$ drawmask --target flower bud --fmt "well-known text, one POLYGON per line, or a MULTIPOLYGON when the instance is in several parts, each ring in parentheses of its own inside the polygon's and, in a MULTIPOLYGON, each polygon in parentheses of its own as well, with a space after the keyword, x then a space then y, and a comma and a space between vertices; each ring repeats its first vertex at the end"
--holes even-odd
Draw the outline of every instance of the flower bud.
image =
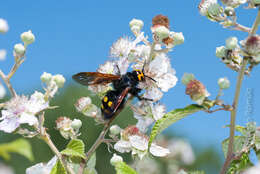
POLYGON ((176 45, 183 44, 184 42, 184 37, 182 32, 176 33, 178 32, 170 32, 169 35, 169 37, 173 39, 173 44, 176 45))
POLYGON ((153 24, 152 28, 156 27, 157 26, 164 26, 169 29, 169 20, 167 16, 164 16, 160 14, 160 15, 155 16, 152 20, 152 24, 153 24))
POLYGON ((47 83, 51 81, 52 77, 53 76, 49 73, 44 72, 41 76, 40 78, 42 82, 47 83))
POLYGON ((8 31, 9 27, 7 21, 1 18, 0 19, 0 33, 6 33, 8 31))
POLYGON ((53 79, 59 88, 63 87, 64 83, 65 83, 65 79, 62 75, 58 74, 56 75, 55 76, 54 74, 53 79))
POLYGON ((255 35, 253 36, 249 36, 244 43, 243 47, 245 48, 246 52, 253 56, 260 54, 260 37, 259 35, 255 35))
POLYGON ((29 31, 25 32, 22 33, 20 37, 21 37, 21 40, 25 43, 23 44, 28 45, 34 42, 35 41, 35 37, 33 33, 32 33, 30 29, 29 31))
POLYGON ((238 45, 238 39, 235 37, 231 37, 227 39, 226 42, 226 48, 229 49, 233 49, 237 47, 238 45))
POLYGON ((144 24, 142 20, 136 19, 132 19, 129 24, 129 25, 131 29, 131 31, 139 33, 142 28, 144 24))
POLYGON ((118 135, 121 131, 122 129, 117 125, 112 125, 110 128, 110 133, 113 135, 118 135))
POLYGON ((24 45, 20 44, 15 44, 14 49, 15 56, 22 57, 25 53, 26 49, 25 49, 24 45))
POLYGON ((114 165, 115 165, 119 162, 123 162, 123 158, 120 156, 116 154, 113 154, 113 156, 110 161, 111 164, 114 165))
POLYGON ((77 102, 75 105, 76 108, 78 112, 82 112, 86 106, 90 105, 91 103, 91 98, 87 97, 81 97, 77 102))
POLYGON ((234 16, 235 15, 235 11, 234 8, 233 8, 229 6, 225 8, 224 13, 228 16, 234 16))
POLYGON ((186 86, 186 94, 189 95, 190 95, 191 99, 197 103, 197 104, 202 105, 206 97, 208 97, 210 95, 207 91, 204 85, 199 81, 195 79, 194 80, 190 80, 188 84, 186 86))
POLYGON ((217 3, 215 3, 211 4, 208 8, 208 15, 211 16, 217 16, 221 15, 222 11, 222 7, 217 3))
POLYGON ((199 5, 198 7, 199 11, 202 16, 207 16, 209 7, 213 4, 216 4, 217 2, 217 0, 202 0, 199 5))
POLYGON ((71 127, 76 130, 80 129, 82 125, 82 124, 81 120, 77 119, 74 119, 71 124, 71 127))
POLYGON ((0 49, 0 61, 3 60, 5 60, 7 54, 6 50, 2 49, 0 49))
POLYGON ((71 119, 70 119, 66 117, 59 117, 56 121, 56 127, 60 132, 62 136, 66 139, 68 139, 73 136, 73 133, 71 125, 72 122, 71 119))
POLYGON ((226 50, 225 46, 219 46, 221 47, 216 47, 216 57, 217 57, 221 58, 226 57, 226 50))
POLYGON ((254 57, 253 58, 256 63, 260 63, 260 54, 254 57))
POLYGON ((195 76, 191 73, 184 73, 183 77, 182 78, 182 83, 185 85, 187 85, 190 81, 195 79, 195 76))
POLYGON ((218 81, 218 84, 221 89, 226 89, 230 87, 230 82, 225 76, 224 78, 220 78, 218 81))
POLYGON ((168 37, 170 32, 169 29, 164 26, 158 26, 160 27, 156 27, 155 31, 154 29, 155 38, 156 36, 155 40, 161 42, 162 42, 162 40, 168 37))

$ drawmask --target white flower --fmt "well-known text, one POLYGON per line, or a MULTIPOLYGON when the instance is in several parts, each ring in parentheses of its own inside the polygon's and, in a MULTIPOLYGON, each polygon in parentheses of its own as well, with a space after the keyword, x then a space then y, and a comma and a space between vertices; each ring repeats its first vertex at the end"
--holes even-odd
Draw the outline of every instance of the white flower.
POLYGON ((146 116, 140 116, 134 115, 134 117, 139 121, 136 123, 136 127, 141 131, 139 132, 145 133, 148 129, 148 127, 152 125, 154 123, 154 119, 150 117, 146 116))
POLYGON ((7 54, 6 50, 2 49, 0 49, 0 61, 3 60, 5 60, 7 54))
MULTIPOLYGON (((132 135, 128 137, 129 141, 123 140, 118 141, 114 146, 114 149, 121 153, 133 151, 132 152, 133 155, 137 154, 141 160, 147 152, 148 150, 148 138, 144 135, 132 135)), ((152 143, 150 150, 150 153, 155 156, 161 157, 165 156, 169 154, 169 150, 162 147, 155 145, 157 144, 152 143)))
POLYGON ((220 78, 218 81, 218 84, 221 89, 226 89, 230 87, 230 82, 225 76, 224 78, 220 78))
POLYGON ((156 104, 152 107, 152 111, 154 119, 157 120, 161 119, 164 115, 166 113, 166 109, 165 105, 163 105, 158 103, 156 104))
POLYGON ((3 85, 0 83, 0 99, 4 98, 5 94, 6 96, 6 91, 3 85))
POLYGON ((7 21, 1 18, 0 19, 0 33, 6 33, 8 31, 9 27, 7 21))
POLYGON ((14 50, 15 56, 16 56, 20 57, 24 55, 26 50, 23 44, 15 44, 14 46, 14 50))
POLYGON ((238 47, 238 39, 235 37, 231 37, 227 39, 226 42, 226 48, 229 49, 234 49, 238 47))
POLYGON ((193 163, 195 159, 195 157, 192 148, 189 143, 186 142, 182 140, 174 139, 173 138, 169 144, 168 148, 170 149, 170 153, 168 157, 171 158, 180 158, 180 159, 184 164, 189 165, 193 163))
POLYGON ((114 73, 115 69, 115 63, 111 61, 106 61, 104 64, 100 65, 97 71, 101 73, 110 74, 114 74, 115 72, 114 73))
POLYGON ((145 92, 143 97, 151 99, 155 102, 161 99, 163 95, 163 94, 158 88, 154 87, 148 87, 145 92))
POLYGON ((47 164, 43 163, 39 163, 26 169, 26 174, 49 174, 56 163, 57 159, 57 158, 55 155, 47 164))
POLYGON ((110 163, 113 165, 115 165, 119 162, 123 162, 123 158, 120 156, 114 153, 112 158, 110 159, 110 163))
POLYGON ((202 0, 201 3, 200 2, 198 9, 199 7, 199 11, 202 16, 206 16, 208 12, 208 8, 213 4, 216 4, 217 2, 217 0, 202 0))
POLYGON ((260 172, 260 163, 257 164, 257 165, 250 168, 246 170, 243 174, 259 174, 260 172))
POLYGON ((3 110, 2 111, 2 116, 0 119, 1 120, 0 125, 0 130, 9 133, 13 132, 17 128, 22 124, 29 124, 30 126, 39 124, 38 123, 38 118, 37 120, 36 116, 39 112, 45 109, 49 106, 48 102, 45 102, 43 98, 43 94, 40 93, 36 91, 30 98, 30 101, 27 97, 23 96, 18 96, 14 98, 13 98, 8 102, 6 104, 3 110))
POLYGON ((123 38, 121 38, 114 43, 110 49, 110 53, 111 57, 115 57, 119 58, 128 57, 131 52, 134 52, 135 49, 137 44, 143 40, 144 38, 143 32, 138 35, 138 36, 135 40, 131 40, 131 39, 127 37, 123 38))
POLYGON ((22 33, 20 37, 21 37, 21 40, 25 43, 23 44, 28 45, 34 42, 35 41, 35 37, 33 33, 32 33, 30 29, 29 31, 25 32, 22 33))
POLYGON ((229 6, 235 8, 242 4, 246 3, 248 1, 246 0, 221 0, 224 5, 229 6))
POLYGON ((171 88, 175 86, 178 80, 176 76, 175 77, 175 72, 173 73, 167 73, 161 76, 161 78, 159 78, 157 84, 158 84, 158 88, 159 86, 163 92, 166 92, 171 88))
POLYGON ((135 33, 139 33, 141 30, 144 24, 142 20, 136 19, 132 19, 129 24, 130 27, 132 32, 135 33))
POLYGON ((13 169, 1 163, 0 164, 0 173, 3 174, 14 174, 14 173, 13 169))

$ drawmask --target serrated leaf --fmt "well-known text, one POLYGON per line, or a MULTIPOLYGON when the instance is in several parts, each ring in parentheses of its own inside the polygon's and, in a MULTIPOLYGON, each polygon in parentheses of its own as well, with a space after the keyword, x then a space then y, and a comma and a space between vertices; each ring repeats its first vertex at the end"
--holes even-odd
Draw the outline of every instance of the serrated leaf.
MULTIPOLYGON (((241 151, 243 148, 246 142, 246 138, 243 136, 235 136, 234 139, 234 153, 238 153, 241 152, 241 151)), ((225 158, 227 155, 229 141, 229 139, 230 138, 226 139, 222 142, 222 148, 225 158)))
POLYGON ((118 162, 118 164, 117 162, 115 166, 116 174, 137 174, 137 173, 134 169, 129 166, 124 162, 118 162))
POLYGON ((249 154, 247 153, 243 153, 239 159, 235 160, 232 161, 227 172, 227 174, 231 174, 238 173, 241 171, 243 171, 248 168, 252 166, 253 166, 253 165, 250 160, 249 158, 249 154))
POLYGON ((181 109, 176 109, 172 111, 171 111, 164 115, 161 119, 157 120, 155 124, 152 129, 150 136, 149 145, 149 149, 151 145, 151 144, 157 135, 161 133, 163 130, 167 128, 174 123, 183 118, 194 113, 202 110, 205 109, 203 106, 193 104, 181 109))
POLYGON ((85 146, 82 140, 76 139, 74 139, 70 141, 66 148, 62 152, 61 150, 61 154, 66 155, 72 157, 79 157, 84 159, 85 157, 85 152, 84 154, 85 148, 85 146))
POLYGON ((50 174, 67 174, 67 173, 64 167, 60 161, 58 160, 52 169, 50 174))
POLYGON ((19 139, 12 142, 3 144, 0 145, 0 156, 2 156, 5 160, 9 160, 10 158, 10 154, 8 153, 17 153, 25 157, 31 161, 35 160, 34 159, 33 152, 32 154, 32 149, 30 144, 27 140, 23 139, 19 139))

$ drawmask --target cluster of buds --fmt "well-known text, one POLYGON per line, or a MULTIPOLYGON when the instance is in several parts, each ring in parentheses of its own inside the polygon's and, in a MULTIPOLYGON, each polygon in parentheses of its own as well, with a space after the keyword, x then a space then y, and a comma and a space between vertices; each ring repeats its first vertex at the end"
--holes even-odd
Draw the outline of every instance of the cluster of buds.
POLYGON ((148 147, 148 143, 149 139, 145 134, 141 133, 137 127, 133 125, 129 126, 123 130, 121 132, 120 140, 115 143, 114 148, 117 151, 121 153, 130 152, 132 151, 132 155, 136 155, 141 159, 146 155, 148 151, 153 155, 158 157, 162 157, 167 155, 170 153, 168 149, 164 148, 153 143, 152 144, 149 150, 148 147))
POLYGON ((217 2, 217 0, 202 0, 199 5, 198 7, 199 11, 202 16, 206 16, 209 20, 214 21, 220 21, 224 19, 224 12, 223 7, 220 6, 217 2))
POLYGON ((174 32, 169 30, 169 20, 166 16, 160 15, 158 15, 153 18, 152 23, 151 32, 152 30, 154 41, 157 43, 163 43, 168 48, 172 48, 177 45, 182 44, 184 41, 184 37, 182 33, 180 32, 181 33, 174 32))
POLYGON ((35 37, 33 33, 32 33, 30 29, 29 31, 22 33, 21 36, 20 36, 23 43, 24 44, 20 43, 14 45, 14 50, 13 52, 16 59, 16 61, 20 59, 22 57, 23 57, 26 51, 26 49, 28 45, 33 43, 35 41, 35 37))
POLYGON ((65 139, 69 139, 69 138, 73 139, 78 138, 76 137, 80 135, 79 131, 80 127, 81 129, 82 123, 81 121, 77 119, 71 120, 70 118, 64 117, 59 117, 56 121, 56 127, 60 132, 60 133, 65 139))
POLYGON ((66 80, 65 79, 61 74, 52 75, 52 74, 44 72, 41 76, 40 78, 42 82, 46 85, 45 92, 46 92, 45 95, 45 100, 49 100, 49 97, 53 97, 58 90, 58 88, 62 88, 63 87, 66 80))
POLYGON ((221 46, 216 48, 216 57, 219 57, 223 63, 227 65, 230 68, 235 71, 239 71, 241 66, 242 58, 240 54, 241 52, 240 46, 238 44, 238 39, 235 37, 231 37, 226 40, 226 44, 225 46, 221 46))
POLYGON ((210 95, 203 84, 199 81, 195 79, 194 75, 192 74, 185 73, 182 78, 182 82, 185 86, 186 84, 186 94, 190 96, 191 99, 195 102, 200 105, 202 105, 205 99, 210 96, 210 95))

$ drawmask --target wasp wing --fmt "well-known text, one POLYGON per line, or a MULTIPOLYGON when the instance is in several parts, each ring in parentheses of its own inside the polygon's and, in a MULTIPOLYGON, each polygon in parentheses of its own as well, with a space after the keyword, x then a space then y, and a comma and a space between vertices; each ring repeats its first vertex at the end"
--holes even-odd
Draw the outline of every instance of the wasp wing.
POLYGON ((124 89, 118 97, 118 99, 115 105, 113 110, 115 111, 112 113, 116 113, 120 107, 121 104, 124 100, 126 96, 131 88, 129 87, 128 87, 124 89))
POLYGON ((110 74, 106 74, 97 72, 80 72, 80 73, 73 75, 72 78, 77 82, 83 85, 95 85, 102 84, 104 85, 110 83, 115 80, 119 79, 122 76, 110 74))

